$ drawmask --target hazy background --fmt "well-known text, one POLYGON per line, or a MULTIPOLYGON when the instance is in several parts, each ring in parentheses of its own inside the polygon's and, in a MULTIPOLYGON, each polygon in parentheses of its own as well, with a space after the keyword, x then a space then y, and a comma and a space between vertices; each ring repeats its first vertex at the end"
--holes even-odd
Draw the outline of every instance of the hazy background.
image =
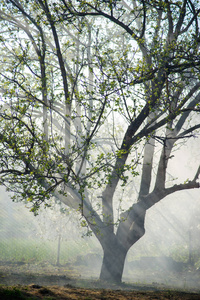
MULTIPOLYGON (((74 215, 71 211, 60 212, 60 206, 56 204, 50 209, 41 209, 38 216, 34 216, 29 210, 24 203, 13 203, 8 192, 6 192, 4 187, 0 187, 0 273, 2 277, 5 272, 23 273, 66 274, 90 278, 98 278, 100 270, 102 257, 102 250, 95 238, 86 236, 86 230, 80 226, 81 219, 79 215, 74 215)), ((145 236, 131 248, 127 256, 124 273, 123 281, 148 284, 157 283, 184 288, 200 288, 199 280, 200 276, 200 190, 186 190, 170 195, 157 204, 147 212, 145 236)), ((174 153, 175 157, 169 169, 169 185, 173 182, 182 182, 188 178, 192 179, 199 163, 199 140, 193 138, 191 152, 185 145, 180 152, 174 153)))
MULTIPOLYGON (((101 248, 94 237, 90 237, 84 236, 85 232, 78 224, 77 217, 73 223, 70 215, 61 214, 57 211, 53 214, 52 209, 41 210, 40 215, 35 217, 22 203, 13 203, 2 186, 0 192, 0 262, 2 266, 1 271, 6 270, 6 265, 13 266, 13 272, 20 271, 19 266, 23 266, 22 271, 26 268, 26 271, 33 272, 41 271, 49 273, 59 273, 59 269, 64 267, 68 272, 70 266, 73 274, 85 277, 94 278, 99 276, 102 256, 101 248)), ((197 282, 190 278, 191 269, 200 279, 200 222, 199 199, 199 191, 189 191, 178 193, 172 197, 164 200, 148 211, 146 222, 146 234, 137 244, 132 247, 128 254, 124 274, 123 280, 127 281, 145 283, 158 282, 168 284, 175 284, 175 280, 178 286, 192 285, 197 286, 197 282)))

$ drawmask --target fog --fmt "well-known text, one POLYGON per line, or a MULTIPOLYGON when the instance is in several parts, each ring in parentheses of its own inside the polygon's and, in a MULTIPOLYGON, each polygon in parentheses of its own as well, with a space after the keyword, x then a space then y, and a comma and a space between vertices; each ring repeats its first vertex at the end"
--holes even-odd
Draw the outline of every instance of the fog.
MULTIPOLYGON (((22 283, 19 279, 21 274, 26 274, 27 284, 31 280, 28 276, 35 274, 35 281, 38 274, 57 276, 50 284, 65 284, 66 277, 98 279, 102 260, 102 249, 94 236, 87 236, 87 230, 80 225, 82 220, 80 216, 62 206, 52 203, 52 208, 40 209, 38 216, 34 216, 29 210, 28 204, 12 202, 10 195, 4 187, 0 187, 0 266, 1 282, 7 284, 22 283), (18 274, 13 278, 11 274, 18 274)), ((200 288, 200 194, 199 190, 185 190, 171 195, 165 198, 149 210, 148 209, 145 224, 146 233, 128 252, 124 270, 123 281, 126 282, 146 284, 161 284, 168 287, 177 287, 183 289, 200 288)), ((178 183, 193 177, 196 169, 196 161, 199 161, 199 154, 194 150, 198 148, 198 142, 195 138, 192 143, 193 154, 188 153, 187 147, 183 146, 181 152, 175 152, 173 162, 169 168, 169 182, 178 183)))
MULTIPOLYGON (((34 216, 23 203, 12 203, 10 196, 1 186, 0 203, 0 259, 1 265, 0 273, 20 273, 33 274, 31 273, 59 275, 70 274, 75 277, 78 276, 82 278, 98 278, 100 270, 102 257, 102 250, 94 237, 88 237, 85 229, 80 226, 80 217, 76 216, 70 212, 60 213, 60 208, 57 204, 51 209, 41 209, 39 216, 34 216)), ((127 256, 124 272, 123 281, 128 282, 150 284, 154 283, 169 286, 175 286, 181 288, 200 288, 199 280, 200 270, 200 225, 199 190, 191 190, 177 193, 166 198, 148 211, 146 221, 146 232, 144 237, 131 248, 127 256)))

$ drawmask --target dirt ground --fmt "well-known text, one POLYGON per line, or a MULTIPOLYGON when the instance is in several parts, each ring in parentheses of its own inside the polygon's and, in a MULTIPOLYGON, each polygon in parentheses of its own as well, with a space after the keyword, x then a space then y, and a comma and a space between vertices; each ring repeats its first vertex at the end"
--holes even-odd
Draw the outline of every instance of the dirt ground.
POLYGON ((0 268, 0 300, 34 300, 38 299, 49 300, 62 300, 66 299, 87 300, 99 299, 103 300, 108 299, 118 300, 147 299, 179 299, 181 300, 200 299, 200 288, 190 290, 186 289, 177 289, 161 284, 155 282, 151 284, 128 283, 124 283, 118 286, 100 282, 96 279, 92 278, 83 279, 75 270, 70 269, 70 265, 60 268, 47 265, 37 266, 37 270, 35 265, 29 265, 20 263, 4 264, 1 261, 0 268))
POLYGON ((32 285, 24 286, 19 285, 14 287, 0 287, 0 299, 3 300, 21 300, 26 300, 30 299, 34 300, 38 299, 49 300, 65 300, 70 299, 83 300, 81 299, 88 300, 99 299, 103 300, 108 299, 116 300, 149 299, 179 299, 181 300, 200 299, 200 294, 194 293, 180 292, 171 290, 167 291, 155 291, 147 290, 149 291, 126 290, 97 289, 91 289, 71 287, 51 286, 46 286, 46 287, 33 284, 32 285))

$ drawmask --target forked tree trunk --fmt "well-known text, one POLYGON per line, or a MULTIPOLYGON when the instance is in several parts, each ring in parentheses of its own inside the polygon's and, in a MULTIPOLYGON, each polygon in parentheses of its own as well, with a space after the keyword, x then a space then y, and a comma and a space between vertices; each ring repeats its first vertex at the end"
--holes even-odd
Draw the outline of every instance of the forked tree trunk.
POLYGON ((123 215, 126 219, 120 223, 116 235, 108 230, 104 235, 102 242, 104 254, 100 276, 100 280, 104 281, 117 283, 121 283, 125 261, 127 253, 130 248, 134 244, 143 236, 145 232, 144 223, 145 219, 146 209, 141 202, 134 205, 128 214, 123 215))
POLYGON ((116 244, 111 247, 109 244, 106 248, 108 249, 104 249, 104 254, 103 259, 100 276, 100 280, 113 283, 121 283, 123 273, 124 265, 127 253, 127 250, 123 247, 119 245, 116 244))
POLYGON ((122 248, 117 248, 119 249, 113 249, 113 251, 112 252, 108 251, 105 250, 104 253, 102 267, 101 266, 100 280, 104 281, 117 283, 121 283, 124 267, 127 251, 126 250, 122 248))

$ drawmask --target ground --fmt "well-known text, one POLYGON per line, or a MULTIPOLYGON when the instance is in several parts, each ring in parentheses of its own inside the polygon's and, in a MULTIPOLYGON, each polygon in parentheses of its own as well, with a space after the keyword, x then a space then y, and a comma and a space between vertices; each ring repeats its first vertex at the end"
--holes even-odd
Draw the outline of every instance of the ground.
POLYGON ((149 299, 178 299, 183 300, 200 299, 200 294, 170 290, 166 291, 150 290, 144 290, 144 287, 136 287, 142 290, 134 290, 137 288, 133 286, 124 286, 117 290, 97 288, 89 288, 91 289, 73 287, 63 286, 65 287, 57 286, 41 286, 32 284, 27 286, 23 286, 19 285, 10 287, 0 286, 0 299, 3 300, 26 300, 30 299, 34 300, 38 299, 49 300, 66 300, 70 299, 83 300, 103 299, 109 300, 111 299, 116 300, 149 299))
POLYGON ((190 288, 186 287, 178 288, 171 287, 166 284, 162 284, 158 282, 146 283, 139 283, 127 282, 117 286, 113 284, 103 283, 92 277, 83 278, 78 272, 69 265, 61 266, 54 266, 47 264, 38 265, 34 264, 33 265, 20 262, 0 262, 0 300, 34 300, 38 299, 49 300, 62 300, 66 299, 87 300, 99 299, 103 300, 108 299, 118 300, 147 299, 179 299, 181 300, 200 299, 200 291, 199 287, 195 288, 194 287, 190 288))

